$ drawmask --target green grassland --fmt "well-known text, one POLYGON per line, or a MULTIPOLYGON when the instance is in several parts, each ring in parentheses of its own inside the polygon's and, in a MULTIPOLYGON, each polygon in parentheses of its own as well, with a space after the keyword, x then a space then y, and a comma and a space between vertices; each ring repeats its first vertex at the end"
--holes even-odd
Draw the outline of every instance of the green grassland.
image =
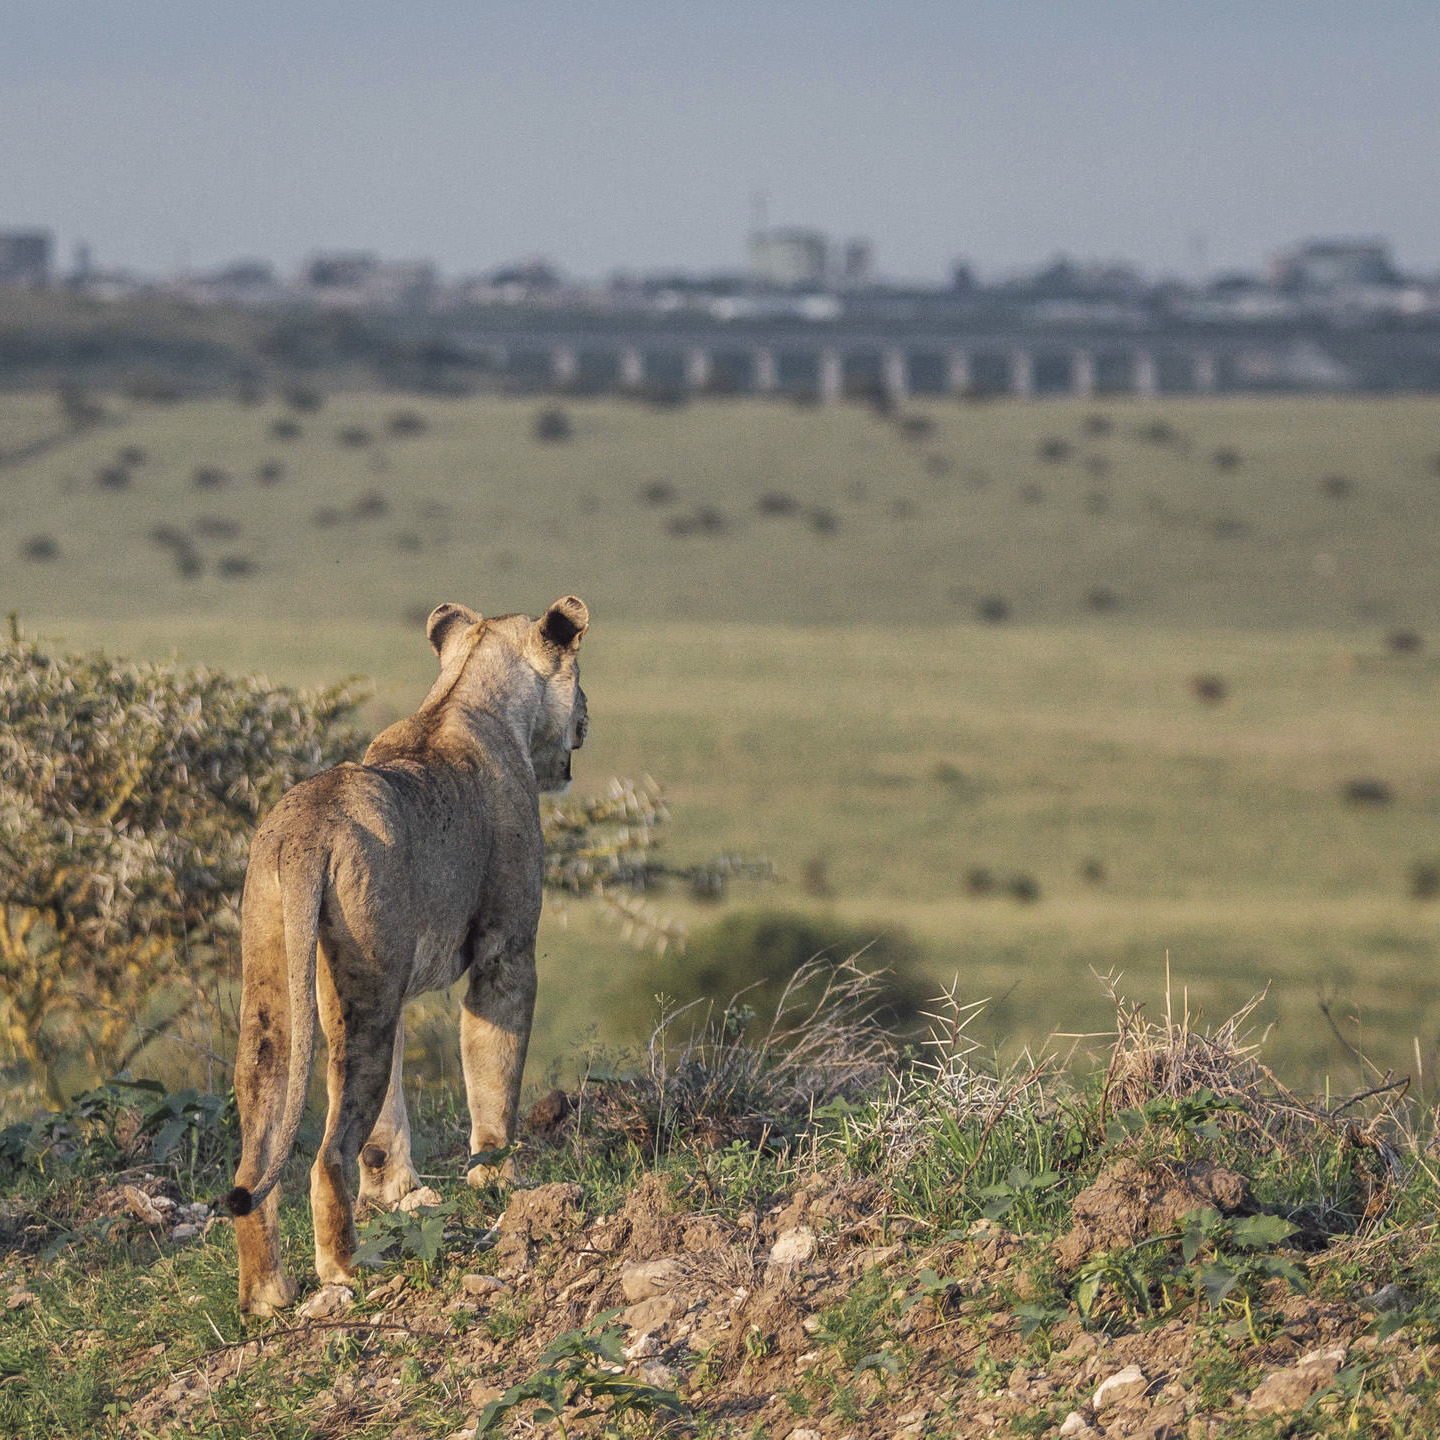
MULTIPOLYGON (((364 672, 378 684, 365 718, 377 726, 415 704, 433 672, 419 617, 447 597, 491 611, 537 607, 573 589, 595 614, 584 665, 595 731, 580 764, 582 786, 617 775, 657 777, 673 803, 672 847, 684 859, 729 849, 774 858, 777 884, 734 888, 727 901, 830 912, 868 931, 900 926, 920 941, 926 980, 992 999, 987 1034, 1012 1045, 1101 1024, 1109 1012, 1089 970, 1125 969, 1131 993, 1159 993, 1166 964, 1211 1015, 1272 984, 1262 1017, 1279 1025, 1270 1051, 1297 1076, 1356 1071, 1320 1009, 1380 1064, 1431 1071, 1440 1025, 1440 902, 1412 898, 1414 866, 1440 862, 1435 650, 1394 654, 1386 633, 1440 631, 1440 402, 1414 399, 925 404, 889 419, 866 409, 727 400, 667 409, 609 400, 565 402, 574 437, 545 445, 532 436, 539 400, 427 401, 361 392, 335 396, 287 442, 270 435, 283 407, 211 401, 153 408, 109 400, 110 421, 0 468, 0 606, 45 636, 142 656, 169 653, 307 682, 364 672), (186 579, 151 535, 159 525, 188 533, 202 573, 186 579), (1386 782, 1390 803, 1346 804, 1342 787, 1359 778, 1386 782), (143 450, 123 489, 96 483, 124 446, 143 450), (1203 673, 1227 682, 1223 704, 1198 702, 1190 682, 1203 673), (392 437, 386 423, 400 409, 423 416, 424 433, 392 437), (58 559, 19 558, 35 535, 54 537, 58 559), (976 617, 986 596, 1008 602, 1004 624, 976 617), (795 513, 761 514, 765 495, 791 497, 795 513), (1022 874, 1039 890, 1028 903, 1004 892, 1022 874), (973 894, 976 868, 996 878, 994 893, 973 894), (255 478, 270 459, 286 466, 275 484, 255 478), (223 481, 197 487, 197 466, 224 471, 223 481), (371 443, 340 443, 357 426, 371 443)), ((597 912, 574 905, 545 923, 536 1076, 589 1023, 611 1038, 641 1027, 648 965, 597 912)), ((44 396, 0 399, 0 455, 60 427, 44 396)), ((679 894, 652 902, 694 926, 718 913, 679 894)))

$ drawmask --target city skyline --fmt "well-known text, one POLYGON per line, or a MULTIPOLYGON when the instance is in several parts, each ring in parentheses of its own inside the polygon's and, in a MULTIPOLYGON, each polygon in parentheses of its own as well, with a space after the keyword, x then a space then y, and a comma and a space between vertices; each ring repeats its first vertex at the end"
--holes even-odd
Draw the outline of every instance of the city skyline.
POLYGON ((870 239, 881 276, 937 283, 960 258, 988 276, 1035 267, 1056 254, 1129 261, 1156 275, 1258 269, 1276 247, 1307 235, 1385 235, 1407 271, 1440 270, 1440 191, 1431 183, 1440 134, 1429 78, 1440 22, 1433 6, 1398 1, 1358 11, 1329 0, 1250 7, 1217 0, 1199 12, 1114 0, 1063 9, 1031 0, 960 7, 922 0, 881 8, 844 2, 691 10, 634 0, 606 6, 436 3, 404 16, 378 6, 319 3, 299 13, 265 2, 194 25, 190 8, 165 0, 119 8, 80 0, 64 10, 19 0, 0 65, 0 123, 16 139, 0 157, 5 226, 52 229, 64 264, 82 240, 100 264, 159 274, 257 256, 290 270, 314 252, 349 249, 434 260, 447 273, 480 272, 537 253, 584 277, 624 270, 742 270, 756 192, 767 195, 769 221, 870 239))

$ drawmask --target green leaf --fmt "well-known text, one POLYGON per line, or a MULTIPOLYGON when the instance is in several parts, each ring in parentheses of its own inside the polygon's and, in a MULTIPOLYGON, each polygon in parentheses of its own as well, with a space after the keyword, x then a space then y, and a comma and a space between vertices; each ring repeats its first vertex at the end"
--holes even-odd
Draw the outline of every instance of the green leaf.
POLYGON ((1218 1307, 1234 1288, 1238 1280, 1237 1273, 1224 1264, 1218 1262, 1201 1268, 1199 1279, 1212 1308, 1218 1307))
POLYGON ((1200 1251, 1222 1223, 1220 1212, 1210 1207, 1202 1207, 1188 1213, 1183 1220, 1182 1253, 1186 1264, 1192 1263, 1200 1251))
POLYGON ((853 1373, 857 1377, 869 1370, 882 1371, 893 1378, 900 1371, 900 1362, 895 1356, 885 1351, 879 1351, 864 1356, 855 1367, 853 1373))
POLYGON ((1102 1272, 1097 1269, 1081 1275, 1075 1290, 1075 1301, 1082 1318, 1088 1319, 1097 1300, 1103 1277, 1102 1272))
POLYGON ((157 1161, 164 1161, 187 1134, 192 1126, 187 1116, 178 1115, 166 1122, 157 1135, 153 1143, 153 1154, 157 1161))
POLYGON ((1264 1214, 1247 1217, 1237 1222, 1232 1231, 1234 1243, 1244 1249, 1263 1249, 1280 1243, 1297 1233, 1299 1227, 1277 1215, 1264 1214))

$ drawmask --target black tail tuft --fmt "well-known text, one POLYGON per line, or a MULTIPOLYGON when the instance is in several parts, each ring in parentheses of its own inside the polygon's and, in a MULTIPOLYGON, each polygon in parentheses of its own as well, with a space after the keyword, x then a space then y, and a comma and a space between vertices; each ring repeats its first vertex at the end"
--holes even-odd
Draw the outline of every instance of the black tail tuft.
POLYGON ((250 1214, 253 1207, 253 1202, 251 1193, 245 1186, 236 1186, 226 1195, 221 1203, 226 1210, 234 1217, 242 1217, 250 1214))

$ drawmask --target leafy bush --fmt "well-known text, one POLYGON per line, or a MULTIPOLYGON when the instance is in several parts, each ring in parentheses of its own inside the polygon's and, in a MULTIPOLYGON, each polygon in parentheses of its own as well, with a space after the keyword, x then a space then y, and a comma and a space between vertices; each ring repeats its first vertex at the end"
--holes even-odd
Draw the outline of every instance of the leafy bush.
POLYGON ((866 972, 877 972, 873 1009, 886 1026, 905 1028, 913 1023, 924 1000, 909 977, 919 956, 913 941, 901 933, 857 929, 832 921, 778 910, 734 913, 692 936, 683 956, 668 956, 653 965, 645 983, 648 992, 661 992, 681 1005, 699 1001, 723 1009, 734 997, 759 1014, 773 1013, 791 980, 816 958, 822 961, 811 978, 817 983, 851 956, 866 972))
POLYGON ((342 722, 360 697, 350 684, 301 693, 255 678, 234 678, 172 664, 136 664, 99 656, 56 656, 15 634, 0 652, 0 1033, 31 1067, 37 1085, 55 1095, 54 1065, 63 1056, 82 1056, 99 1076, 119 1071, 146 1041, 144 1027, 165 1029, 202 1001, 206 979, 234 971, 237 905, 250 837, 258 817, 298 780, 361 752, 361 737, 342 722))

